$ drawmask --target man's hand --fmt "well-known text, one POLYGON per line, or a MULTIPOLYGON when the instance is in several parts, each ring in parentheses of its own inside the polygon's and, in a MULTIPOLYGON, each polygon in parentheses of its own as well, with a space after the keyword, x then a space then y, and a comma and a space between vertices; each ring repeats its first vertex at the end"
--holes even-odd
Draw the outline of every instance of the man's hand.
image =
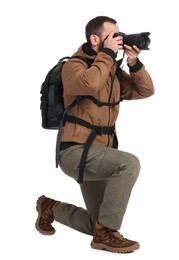
POLYGON ((111 32, 108 36, 104 41, 103 47, 105 48, 109 48, 113 50, 116 54, 119 50, 123 49, 123 40, 122 36, 120 36, 113 38, 114 32, 111 32))
POLYGON ((139 55, 141 50, 138 47, 134 45, 132 47, 128 45, 124 44, 124 53, 127 55, 128 59, 127 57, 127 61, 129 65, 130 66, 134 66, 136 64, 138 56, 139 55))

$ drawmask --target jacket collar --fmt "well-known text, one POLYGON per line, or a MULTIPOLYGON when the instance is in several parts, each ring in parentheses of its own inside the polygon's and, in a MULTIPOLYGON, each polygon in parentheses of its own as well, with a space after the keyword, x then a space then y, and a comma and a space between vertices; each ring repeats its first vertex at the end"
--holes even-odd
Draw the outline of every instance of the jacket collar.
POLYGON ((97 54, 97 52, 92 49, 88 43, 84 43, 82 47, 83 52, 88 55, 91 56, 96 56, 97 54))

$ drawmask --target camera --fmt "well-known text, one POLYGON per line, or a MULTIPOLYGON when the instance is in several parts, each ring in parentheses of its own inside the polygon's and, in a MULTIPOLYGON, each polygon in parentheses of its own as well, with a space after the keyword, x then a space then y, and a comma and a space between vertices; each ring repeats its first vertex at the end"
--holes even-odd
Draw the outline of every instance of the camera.
POLYGON ((119 33, 115 33, 113 36, 114 38, 118 36, 122 36, 123 38, 123 44, 126 44, 132 47, 134 45, 136 45, 139 49, 144 50, 149 50, 149 48, 148 48, 151 42, 150 37, 149 39, 150 32, 142 32, 138 34, 128 34, 128 35, 124 33, 120 32, 119 33))

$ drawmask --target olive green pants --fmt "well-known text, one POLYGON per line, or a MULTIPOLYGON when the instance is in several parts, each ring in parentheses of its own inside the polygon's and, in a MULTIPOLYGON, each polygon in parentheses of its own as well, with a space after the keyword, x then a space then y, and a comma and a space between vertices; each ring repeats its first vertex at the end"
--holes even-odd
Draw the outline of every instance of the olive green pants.
MULTIPOLYGON (((118 230, 120 229, 122 222, 132 190, 140 171, 140 164, 138 158, 132 154, 121 151, 111 148, 92 145, 89 152, 85 166, 84 181, 80 186, 82 194, 86 207, 86 209, 68 203, 62 202, 56 207, 54 214, 55 220, 81 232, 92 235, 96 221, 111 229, 118 230)), ((61 152, 59 164, 63 172, 76 180, 78 179, 78 172, 81 156, 83 149, 83 145, 75 145, 61 152)))

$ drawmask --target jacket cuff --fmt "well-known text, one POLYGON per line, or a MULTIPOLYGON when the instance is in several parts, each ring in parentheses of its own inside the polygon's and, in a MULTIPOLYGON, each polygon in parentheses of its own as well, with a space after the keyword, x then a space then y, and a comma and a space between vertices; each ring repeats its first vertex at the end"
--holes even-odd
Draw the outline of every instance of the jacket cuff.
POLYGON ((131 66, 128 64, 129 70, 131 72, 136 72, 140 70, 142 68, 143 64, 137 57, 137 61, 135 65, 131 66))
POLYGON ((104 52, 105 53, 113 58, 116 58, 117 56, 117 54, 111 49, 107 48, 103 48, 99 51, 102 52, 104 52))

